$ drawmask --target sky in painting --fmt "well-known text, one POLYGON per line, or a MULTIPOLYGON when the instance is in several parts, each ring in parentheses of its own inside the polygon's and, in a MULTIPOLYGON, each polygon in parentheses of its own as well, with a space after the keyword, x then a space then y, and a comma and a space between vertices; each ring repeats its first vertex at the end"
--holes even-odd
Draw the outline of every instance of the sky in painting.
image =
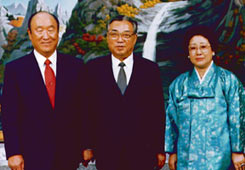
MULTIPOLYGON (((52 9, 54 9, 57 4, 60 3, 62 5, 62 9, 66 11, 70 14, 73 8, 77 2, 77 0, 44 0, 45 3, 52 9)), ((10 5, 15 2, 17 3, 21 3, 25 6, 27 7, 29 0, 0 0, 0 5, 6 6, 10 5)))

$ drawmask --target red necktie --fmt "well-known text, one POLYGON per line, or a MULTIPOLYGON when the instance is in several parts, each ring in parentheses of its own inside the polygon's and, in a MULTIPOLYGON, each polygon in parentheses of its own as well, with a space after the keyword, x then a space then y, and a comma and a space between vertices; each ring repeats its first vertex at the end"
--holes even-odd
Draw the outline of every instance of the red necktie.
POLYGON ((50 62, 51 64, 50 60, 47 59, 45 62, 46 67, 45 70, 44 75, 45 73, 45 79, 46 87, 49 97, 52 107, 54 108, 55 102, 55 91, 56 81, 54 72, 52 68, 50 66, 50 62))

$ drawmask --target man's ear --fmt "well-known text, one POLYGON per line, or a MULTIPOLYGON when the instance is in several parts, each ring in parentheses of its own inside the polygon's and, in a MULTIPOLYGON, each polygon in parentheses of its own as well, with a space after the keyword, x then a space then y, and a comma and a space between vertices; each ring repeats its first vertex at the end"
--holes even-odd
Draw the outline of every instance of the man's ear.
POLYGON ((32 34, 30 29, 28 28, 27 30, 30 41, 31 39, 31 34, 32 34))
POLYGON ((135 36, 135 40, 134 44, 136 44, 138 36, 137 35, 136 33, 135 36))

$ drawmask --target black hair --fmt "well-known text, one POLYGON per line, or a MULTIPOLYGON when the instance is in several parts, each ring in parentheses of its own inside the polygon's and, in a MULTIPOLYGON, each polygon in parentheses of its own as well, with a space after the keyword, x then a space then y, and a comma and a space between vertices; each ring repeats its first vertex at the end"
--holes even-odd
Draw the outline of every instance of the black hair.
POLYGON ((137 32, 138 25, 136 21, 133 19, 129 17, 122 15, 118 15, 112 18, 111 19, 108 23, 107 25, 107 29, 108 29, 110 24, 115 21, 126 21, 130 22, 133 26, 133 33, 136 34, 137 32))
POLYGON ((34 16, 40 13, 46 13, 52 16, 55 20, 57 24, 57 28, 59 32, 59 24, 60 26, 58 18, 53 14, 46 11, 39 11, 34 13, 30 16, 30 17, 28 21, 28 28, 30 31, 31 33, 31 22, 34 16))

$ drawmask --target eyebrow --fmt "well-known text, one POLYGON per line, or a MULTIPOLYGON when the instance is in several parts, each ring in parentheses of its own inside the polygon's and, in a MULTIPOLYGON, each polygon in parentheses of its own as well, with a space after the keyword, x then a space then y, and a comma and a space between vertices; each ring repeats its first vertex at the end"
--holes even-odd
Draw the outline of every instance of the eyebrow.
POLYGON ((205 44, 206 46, 206 44, 210 45, 210 43, 206 43, 203 42, 199 43, 192 43, 188 45, 196 45, 201 44, 201 45, 205 44))
MULTIPOLYGON (((114 29, 110 30, 107 31, 109 31, 116 32, 120 32, 118 30, 114 29)), ((132 32, 129 30, 124 30, 126 31, 122 31, 125 32, 132 32)))
POLYGON ((47 28, 56 28, 54 27, 56 26, 52 25, 47 28))
POLYGON ((40 26, 38 26, 34 29, 42 29, 44 27, 40 26))

